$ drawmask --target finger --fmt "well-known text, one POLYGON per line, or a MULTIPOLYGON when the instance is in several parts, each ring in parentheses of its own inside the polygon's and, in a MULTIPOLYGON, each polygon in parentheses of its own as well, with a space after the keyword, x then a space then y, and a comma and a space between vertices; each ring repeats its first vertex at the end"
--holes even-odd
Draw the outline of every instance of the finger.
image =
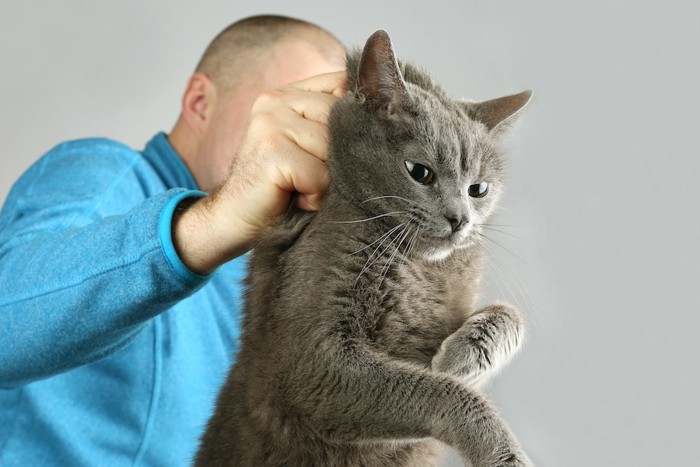
POLYGON ((304 118, 325 124, 327 123, 332 108, 338 100, 336 96, 329 94, 317 92, 305 91, 294 88, 288 90, 284 97, 284 103, 304 118))
POLYGON ((323 198, 326 194, 320 194, 310 195, 302 194, 297 197, 295 205, 300 209, 307 211, 315 211, 319 209, 321 205, 323 198))
POLYGON ((330 183, 330 176, 328 168, 324 162, 300 149, 296 150, 290 150, 287 157, 277 165, 277 170, 278 178, 274 184, 280 189, 287 192, 298 192, 303 200, 301 204, 311 208, 317 207, 324 195, 330 183))
MULTIPOLYGON (((290 116, 288 117, 287 124, 283 129, 284 134, 295 144, 308 153, 321 160, 326 162, 328 156, 329 136, 327 125, 300 117, 289 109, 290 116)), ((287 118, 284 114, 280 118, 287 118)))
POLYGON ((254 113, 265 112, 275 113, 282 107, 289 107, 302 117, 322 123, 326 123, 333 105, 337 102, 338 98, 333 95, 320 92, 306 91, 296 88, 288 87, 280 90, 272 91, 261 94, 256 101, 254 107, 254 113))
POLYGON ((305 91, 320 92, 333 95, 339 98, 344 96, 346 92, 347 82, 347 75, 345 71, 338 71, 314 76, 306 79, 289 84, 288 86, 305 91))

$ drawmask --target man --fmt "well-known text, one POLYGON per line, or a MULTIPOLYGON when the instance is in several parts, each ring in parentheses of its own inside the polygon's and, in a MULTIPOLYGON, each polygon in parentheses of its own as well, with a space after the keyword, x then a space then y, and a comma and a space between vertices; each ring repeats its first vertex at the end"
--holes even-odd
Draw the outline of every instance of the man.
POLYGON ((157 134, 140 153, 108 139, 71 141, 55 147, 24 174, 10 192, 0 218, 0 465, 184 465, 190 462, 236 348, 238 311, 244 262, 240 256, 284 212, 293 198, 301 209, 317 209, 329 182, 325 161, 327 146, 327 114, 344 89, 344 49, 332 35, 316 26, 289 18, 265 16, 245 19, 225 29, 209 46, 184 92, 181 115, 169 135, 157 134))

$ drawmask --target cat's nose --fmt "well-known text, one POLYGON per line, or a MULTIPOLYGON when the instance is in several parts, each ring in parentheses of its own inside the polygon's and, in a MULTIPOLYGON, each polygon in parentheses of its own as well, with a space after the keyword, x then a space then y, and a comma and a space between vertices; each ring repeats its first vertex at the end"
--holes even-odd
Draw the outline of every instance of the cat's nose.
POLYGON ((462 229, 469 221, 466 216, 455 216, 451 217, 447 217, 452 229, 452 233, 455 233, 462 229))

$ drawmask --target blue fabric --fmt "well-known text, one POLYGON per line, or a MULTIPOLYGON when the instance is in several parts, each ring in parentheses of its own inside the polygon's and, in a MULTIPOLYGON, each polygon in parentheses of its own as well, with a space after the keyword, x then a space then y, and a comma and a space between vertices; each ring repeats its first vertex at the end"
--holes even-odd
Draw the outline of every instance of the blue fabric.
MULTIPOLYGON (((162 212, 159 226, 158 235, 161 241, 161 246, 169 263, 178 275, 182 281, 196 285, 201 279, 207 279, 210 275, 203 276, 197 274, 192 271, 182 262, 177 253, 172 240, 172 221, 175 210, 179 203, 183 200, 197 195, 190 191, 186 191, 176 195, 169 200, 162 212)), ((205 197, 206 193, 198 193, 205 197)))
POLYGON ((180 466, 189 464, 236 350, 244 258, 238 258, 205 277, 192 273, 178 258, 169 232, 175 205, 189 196, 202 196, 190 172, 164 136, 161 132, 140 153, 108 139, 87 139, 61 144, 42 157, 15 183, 0 214, 0 465, 116 465, 180 466))

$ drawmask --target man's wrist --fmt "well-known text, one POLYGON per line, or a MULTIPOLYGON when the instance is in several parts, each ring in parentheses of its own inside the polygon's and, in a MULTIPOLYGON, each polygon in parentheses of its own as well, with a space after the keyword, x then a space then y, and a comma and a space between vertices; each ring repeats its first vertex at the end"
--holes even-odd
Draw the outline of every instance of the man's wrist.
POLYGON ((174 215, 172 223, 172 236, 174 246, 182 262, 196 274, 206 275, 221 265, 247 252, 253 239, 244 227, 236 225, 234 213, 226 213, 212 196, 201 198, 188 198, 179 204, 174 215))

